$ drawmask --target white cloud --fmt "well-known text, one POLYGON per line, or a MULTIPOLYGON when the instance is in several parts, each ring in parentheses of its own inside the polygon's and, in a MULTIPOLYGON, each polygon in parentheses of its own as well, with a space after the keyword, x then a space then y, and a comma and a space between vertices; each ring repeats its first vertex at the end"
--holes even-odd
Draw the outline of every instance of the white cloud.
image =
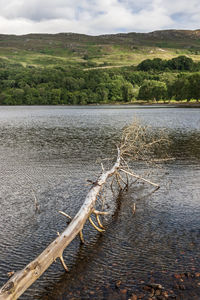
POLYGON ((136 31, 140 31, 144 32, 162 29, 175 28, 182 28, 195 29, 199 27, 200 4, 200 0, 190 0, 189 5, 187 0, 104 0, 52 0, 0 0, 0 33, 6 33, 23 34, 31 32, 42 32, 46 33, 67 32, 76 32, 88 34, 93 34, 113 33, 123 31, 127 32, 136 31))

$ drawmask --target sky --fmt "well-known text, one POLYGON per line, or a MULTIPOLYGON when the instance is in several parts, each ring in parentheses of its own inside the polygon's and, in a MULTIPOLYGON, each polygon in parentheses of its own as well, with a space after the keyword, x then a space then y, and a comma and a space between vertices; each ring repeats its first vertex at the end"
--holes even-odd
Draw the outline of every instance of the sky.
POLYGON ((0 0, 0 33, 5 34, 49 33, 72 32, 93 35, 126 32, 149 32, 157 30, 170 29, 200 29, 200 0, 108 0, 17 0, 0 0))

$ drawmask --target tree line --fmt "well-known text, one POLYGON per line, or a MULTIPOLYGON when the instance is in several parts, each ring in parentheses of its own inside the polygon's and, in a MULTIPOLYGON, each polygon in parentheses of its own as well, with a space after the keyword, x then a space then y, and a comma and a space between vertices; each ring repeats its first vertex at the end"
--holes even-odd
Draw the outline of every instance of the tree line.
POLYGON ((149 64, 149 60, 145 60, 136 67, 129 67, 110 69, 84 71, 82 68, 66 67, 54 67, 38 68, 30 66, 24 67, 19 64, 8 64, 4 60, 0 61, 0 105, 46 105, 69 104, 78 105, 102 103, 129 102, 139 100, 168 100, 172 99, 181 100, 200 99, 200 73, 197 69, 196 63, 186 57, 181 56, 168 61, 171 66, 177 66, 177 68, 171 69, 165 69, 154 68, 157 62, 159 66, 167 62, 159 59, 155 59, 151 61, 151 69, 145 70, 144 66, 149 64), (191 70, 189 66, 191 63, 191 70))
POLYGON ((163 60, 159 58, 149 59, 147 59, 143 61, 137 66, 137 70, 142 71, 153 71, 151 70, 158 71, 189 71, 191 72, 200 71, 200 64, 199 62, 195 62, 190 58, 186 56, 182 55, 168 60, 163 60))

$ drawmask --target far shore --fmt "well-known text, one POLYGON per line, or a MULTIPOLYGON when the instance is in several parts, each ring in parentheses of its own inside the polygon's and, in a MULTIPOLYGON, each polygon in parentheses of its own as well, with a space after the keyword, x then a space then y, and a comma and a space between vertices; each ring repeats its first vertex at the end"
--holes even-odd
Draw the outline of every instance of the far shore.
POLYGON ((197 102, 191 101, 193 102, 179 101, 168 101, 164 102, 164 101, 153 102, 141 100, 137 100, 139 101, 129 102, 124 102, 120 101, 116 102, 111 102, 103 103, 105 102, 86 104, 58 104, 54 105, 48 104, 47 105, 41 104, 42 105, 38 104, 29 105, 25 104, 17 105, 1 105, 0 103, 0 107, 15 107, 13 106, 21 107, 25 106, 27 107, 36 106, 41 107, 48 106, 57 107, 55 106, 75 107, 81 107, 86 106, 90 107, 95 106, 136 106, 141 106, 164 107, 169 107, 176 108, 174 107, 191 108, 200 108, 200 102, 196 101, 197 102))
MULTIPOLYGON (((163 102, 165 101, 152 102, 146 101, 140 100, 142 101, 126 102, 118 102, 100 103, 88 104, 85 106, 97 106, 95 105, 102 106, 107 106, 111 105, 115 106, 121 106, 119 105, 128 106, 155 106, 176 107, 188 107, 195 108, 195 107, 199 108, 200 106, 200 102, 194 102, 176 101, 169 101, 163 102)), ((81 104, 80 106, 82 106, 81 104)))

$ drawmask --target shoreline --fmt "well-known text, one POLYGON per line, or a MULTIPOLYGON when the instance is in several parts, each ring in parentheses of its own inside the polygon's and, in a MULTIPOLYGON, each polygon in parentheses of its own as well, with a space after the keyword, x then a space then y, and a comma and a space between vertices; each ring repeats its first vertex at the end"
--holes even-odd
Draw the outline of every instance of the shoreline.
MULTIPOLYGON (((146 106, 159 107, 163 106, 164 107, 171 107, 196 108, 200 108, 200 102, 171 102, 173 103, 168 102, 164 103, 165 102, 157 103, 147 102, 141 101, 143 102, 137 101, 135 102, 117 102, 111 103, 113 102, 107 103, 101 103, 82 105, 74 105, 77 106, 115 106, 146 106)), ((71 106, 75 106, 73 105, 68 105, 71 106)), ((66 106, 68 106, 67 104, 66 106)))
POLYGON ((80 104, 55 104, 57 105, 49 104, 45 104, 47 105, 41 104, 34 104, 28 105, 29 104, 4 105, 0 105, 0 107, 37 107, 35 106, 42 107, 49 106, 56 107, 60 106, 71 107, 85 107, 100 106, 98 107, 105 106, 138 106, 145 107, 143 106, 154 107, 169 107, 174 108, 178 107, 183 108, 200 108, 200 102, 174 102, 165 102, 167 103, 161 102, 162 103, 156 102, 148 102, 144 101, 140 102, 141 101, 137 101, 135 102, 116 102, 102 103, 80 104))
POLYGON ((111 103, 113 102, 108 103, 109 105, 114 104, 121 105, 119 104, 126 105, 147 105, 151 106, 166 105, 164 106, 174 105, 183 106, 181 105, 192 106, 200 106, 200 101, 191 102, 181 101, 165 101, 167 102, 161 101, 155 102, 140 100, 132 102, 117 102, 111 103))

